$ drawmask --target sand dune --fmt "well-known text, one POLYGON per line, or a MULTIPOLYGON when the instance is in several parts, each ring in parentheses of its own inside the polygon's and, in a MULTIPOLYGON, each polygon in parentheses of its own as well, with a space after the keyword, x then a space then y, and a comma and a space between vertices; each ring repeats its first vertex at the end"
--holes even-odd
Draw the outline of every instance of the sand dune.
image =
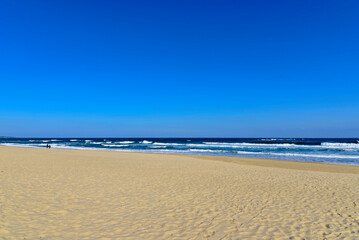
POLYGON ((186 156, 170 155, 90 151, 32 149, 0 147, 0 238, 7 239, 359 239, 359 167, 266 160, 217 157, 186 156))

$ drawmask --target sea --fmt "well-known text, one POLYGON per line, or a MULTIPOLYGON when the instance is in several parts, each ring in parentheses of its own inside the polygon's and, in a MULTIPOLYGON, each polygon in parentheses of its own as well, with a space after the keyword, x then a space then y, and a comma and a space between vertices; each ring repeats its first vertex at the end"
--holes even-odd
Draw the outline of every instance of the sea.
POLYGON ((55 149, 91 150, 110 151, 159 153, 174 154, 208 155, 219 156, 243 157, 286 160, 336 164, 359 165, 359 138, 0 138, 0 145, 7 146, 34 148, 45 148, 48 144, 55 149))

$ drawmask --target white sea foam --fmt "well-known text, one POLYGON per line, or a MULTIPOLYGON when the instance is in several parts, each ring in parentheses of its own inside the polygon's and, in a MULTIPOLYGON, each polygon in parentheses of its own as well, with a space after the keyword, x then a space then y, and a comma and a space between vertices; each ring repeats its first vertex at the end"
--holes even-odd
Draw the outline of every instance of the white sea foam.
MULTIPOLYGON (((320 145, 303 145, 288 143, 278 143, 274 144, 260 143, 236 143, 216 142, 203 142, 203 145, 204 144, 211 147, 215 147, 236 148, 288 148, 297 149, 301 148, 310 149, 343 149, 341 150, 358 149, 359 151, 359 144, 355 143, 323 143, 320 145)), ((188 144, 188 146, 207 147, 200 144, 191 144, 193 145, 188 144)))
POLYGON ((263 155, 270 155, 285 156, 304 157, 320 158, 324 158, 335 159, 333 158, 342 159, 358 159, 359 161, 359 156, 351 155, 344 155, 330 154, 326 155, 314 154, 307 154, 289 153, 282 153, 264 152, 253 152, 241 151, 237 151, 238 154, 244 154, 263 155))
POLYGON ((102 144, 102 146, 111 147, 125 147, 130 145, 122 144, 102 144))
MULTIPOLYGON (((291 144, 287 143, 276 144, 256 143, 237 143, 219 142, 203 142, 203 144, 188 144, 188 146, 199 147, 215 147, 234 148, 284 148, 292 148, 301 147, 302 145, 291 144)), ((305 146, 308 147, 312 147, 309 145, 305 146)))
POLYGON ((135 142, 133 141, 120 141, 119 142, 115 142, 113 143, 127 144, 131 144, 135 142))
POLYGON ((79 140, 75 139, 71 139, 70 141, 72 142, 77 141, 79 140))
POLYGON ((322 145, 321 146, 328 148, 345 149, 359 149, 359 144, 357 143, 336 143, 324 142, 320 144, 322 145))
POLYGON ((104 149, 93 147, 86 147, 72 146, 60 144, 54 144, 53 143, 52 148, 57 149, 63 149, 80 150, 95 150, 102 151, 106 149, 104 149))
MULTIPOLYGON (((185 150, 180 150, 164 149, 153 149, 151 150, 141 150, 141 152, 150 152, 157 153, 166 152, 175 153, 188 152, 185 150)), ((136 151, 137 153, 137 150, 136 151)))
POLYGON ((152 142, 153 141, 149 141, 145 140, 139 143, 147 144, 151 144, 152 142))
POLYGON ((166 145, 171 146, 181 146, 185 144, 171 143, 164 143, 154 142, 153 145, 157 145, 168 146, 166 145))
POLYGON ((46 146, 48 144, 44 143, 33 144, 29 144, 23 143, 25 144, 11 143, 1 143, 0 145, 5 146, 14 147, 18 147, 33 148, 42 148, 46 146))
POLYGON ((225 152, 222 150, 217 150, 203 149, 190 149, 187 151, 194 152, 225 152))

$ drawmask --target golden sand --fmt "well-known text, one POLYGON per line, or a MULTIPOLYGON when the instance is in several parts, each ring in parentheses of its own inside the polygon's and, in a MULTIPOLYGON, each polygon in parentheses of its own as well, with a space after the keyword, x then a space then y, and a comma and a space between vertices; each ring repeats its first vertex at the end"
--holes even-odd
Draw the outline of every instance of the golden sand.
POLYGON ((359 167, 269 160, 217 157, 89 151, 34 149, 0 147, 0 239, 175 239, 359 239, 359 167))

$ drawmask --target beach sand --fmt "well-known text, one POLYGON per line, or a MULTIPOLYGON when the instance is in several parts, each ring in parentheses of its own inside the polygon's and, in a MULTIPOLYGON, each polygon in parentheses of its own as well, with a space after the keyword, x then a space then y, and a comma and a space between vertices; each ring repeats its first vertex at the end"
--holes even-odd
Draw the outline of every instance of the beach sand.
POLYGON ((359 167, 256 159, 198 156, 98 151, 58 150, 0 147, 0 239, 209 239, 359 239, 359 167))

